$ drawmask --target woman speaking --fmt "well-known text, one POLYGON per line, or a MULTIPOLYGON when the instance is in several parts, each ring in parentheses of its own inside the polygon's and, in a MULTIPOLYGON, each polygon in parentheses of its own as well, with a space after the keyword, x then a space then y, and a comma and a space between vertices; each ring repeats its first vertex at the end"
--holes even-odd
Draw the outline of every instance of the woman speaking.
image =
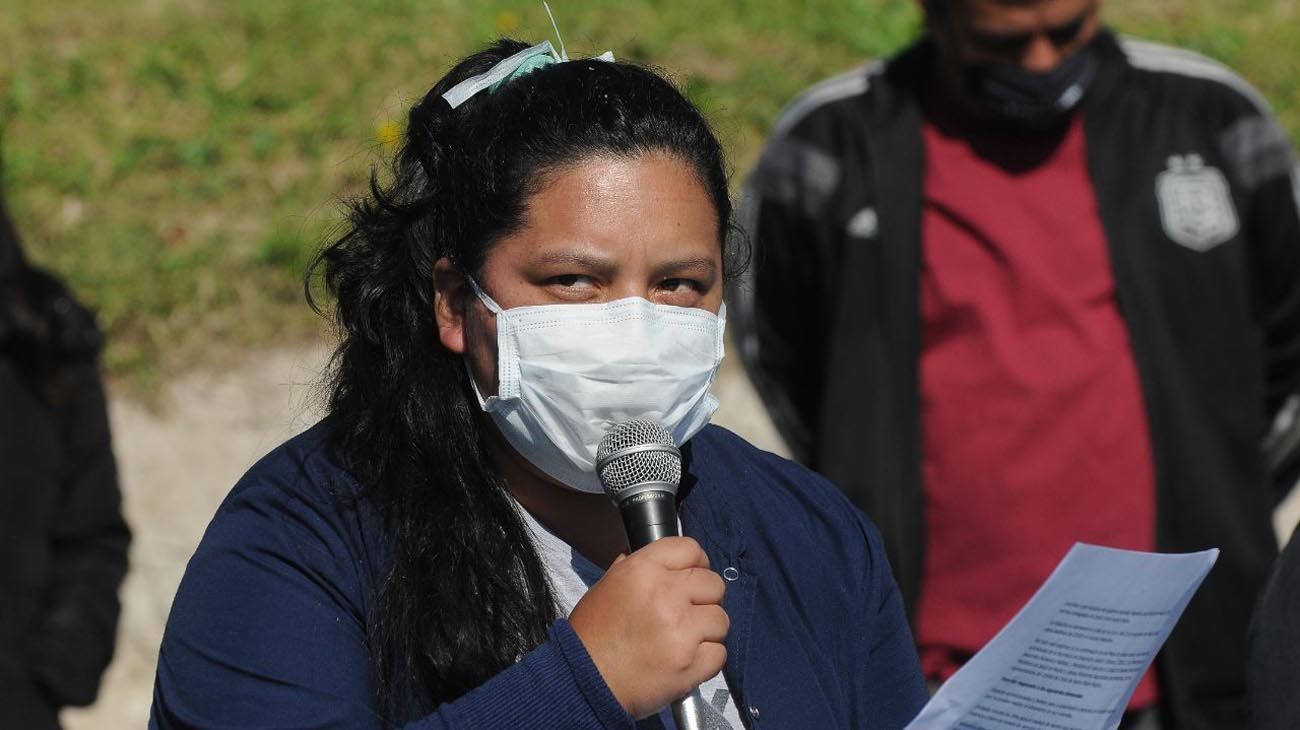
POLYGON ((670 83, 649 70, 609 58, 572 60, 542 45, 502 41, 461 61, 414 108, 390 181, 353 206, 349 230, 318 257, 340 334, 327 418, 266 456, 237 484, 209 526, 176 596, 159 656, 151 728, 672 728, 668 705, 691 692, 697 728, 902 728, 927 698, 904 614, 877 532, 833 487, 800 466, 759 450, 707 421, 718 403, 707 393, 722 356, 724 281, 745 257, 727 246, 731 210, 723 154, 704 118, 670 83), (681 446, 683 470, 677 504, 683 533, 631 551, 619 513, 596 476, 596 447, 610 427, 636 417, 658 422, 681 446))

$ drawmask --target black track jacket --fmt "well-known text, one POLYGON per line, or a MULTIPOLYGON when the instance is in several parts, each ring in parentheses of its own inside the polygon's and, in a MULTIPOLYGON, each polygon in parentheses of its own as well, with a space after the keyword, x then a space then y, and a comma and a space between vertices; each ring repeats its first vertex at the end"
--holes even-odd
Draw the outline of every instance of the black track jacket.
MULTIPOLYGON (((1171 553, 1221 547, 1220 559, 1172 635, 1158 664, 1168 728, 1244 728, 1243 688, 1247 620, 1277 551, 1269 515, 1275 503, 1260 448, 1275 412, 1296 389, 1300 366, 1300 179, 1291 145, 1259 96, 1223 66, 1187 51, 1104 35, 1097 41, 1102 62, 1082 107, 1092 181, 1108 243, 1120 308, 1130 334, 1150 425, 1157 483, 1157 548, 1171 553)), ((731 295, 730 308, 742 358, 779 430, 798 458, 835 481, 878 525, 913 616, 924 559, 918 379, 920 242, 923 153, 919 99, 934 51, 926 40, 896 56, 832 79, 806 92, 782 116, 747 186, 739 215, 754 247, 753 265, 731 295)))

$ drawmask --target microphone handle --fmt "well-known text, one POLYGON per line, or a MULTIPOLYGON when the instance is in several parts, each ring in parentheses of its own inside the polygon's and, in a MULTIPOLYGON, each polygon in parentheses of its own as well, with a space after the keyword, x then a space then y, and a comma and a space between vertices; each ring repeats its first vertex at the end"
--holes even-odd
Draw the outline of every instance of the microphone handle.
POLYGON ((631 495, 619 504, 620 510, 631 550, 635 551, 660 538, 680 535, 677 516, 675 494, 665 490, 652 489, 631 495))
MULTIPOLYGON (((629 496, 619 506, 631 550, 636 550, 660 538, 680 535, 676 509, 676 494, 669 491, 652 489, 629 496)), ((704 701, 696 687, 684 698, 671 702, 671 712, 678 730, 704 730, 700 720, 704 717, 698 706, 704 701)))

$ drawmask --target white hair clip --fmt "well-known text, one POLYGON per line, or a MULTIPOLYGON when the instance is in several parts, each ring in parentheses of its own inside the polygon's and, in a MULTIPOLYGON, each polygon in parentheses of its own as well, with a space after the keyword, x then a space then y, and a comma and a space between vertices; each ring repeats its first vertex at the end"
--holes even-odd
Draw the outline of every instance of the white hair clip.
MULTIPOLYGON (((470 98, 484 90, 494 91, 501 86, 540 68, 553 64, 570 61, 548 3, 543 3, 553 25, 560 48, 558 54, 550 41, 544 41, 521 51, 499 62, 486 72, 462 81, 446 92, 442 96, 452 109, 456 108, 470 98)), ((607 51, 594 59, 613 63, 615 59, 611 51, 607 51)))

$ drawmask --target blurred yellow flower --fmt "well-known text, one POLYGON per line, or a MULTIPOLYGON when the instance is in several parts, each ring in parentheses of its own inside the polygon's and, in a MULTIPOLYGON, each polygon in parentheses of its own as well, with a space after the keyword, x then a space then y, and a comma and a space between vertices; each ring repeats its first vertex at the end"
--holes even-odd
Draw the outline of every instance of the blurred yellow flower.
POLYGON ((378 140, 383 146, 386 152, 391 153, 395 150, 401 140, 403 132, 402 126, 395 120, 390 119, 378 126, 376 130, 376 136, 378 140))
POLYGON ((496 15, 495 22, 496 28, 498 33, 504 35, 510 34, 519 28, 520 21, 519 17, 515 12, 508 10, 501 10, 496 15))

